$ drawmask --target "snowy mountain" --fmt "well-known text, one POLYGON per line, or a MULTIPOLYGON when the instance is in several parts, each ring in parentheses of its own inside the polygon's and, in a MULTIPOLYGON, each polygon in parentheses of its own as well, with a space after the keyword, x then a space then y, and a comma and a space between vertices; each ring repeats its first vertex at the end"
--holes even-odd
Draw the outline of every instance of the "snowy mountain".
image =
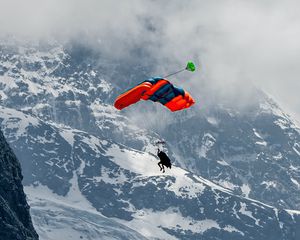
POLYGON ((269 98, 261 92, 257 92, 259 101, 246 114, 224 105, 216 104, 207 109, 179 113, 174 116, 168 115, 169 122, 159 135, 153 131, 145 129, 131 119, 129 112, 117 112, 111 104, 121 86, 116 79, 109 81, 121 69, 126 76, 126 70, 114 66, 112 75, 100 75, 112 67, 111 63, 88 51, 52 44, 36 46, 10 45, 3 43, 0 48, 0 93, 1 97, 0 120, 3 132, 21 162, 24 178, 23 183, 29 198, 35 227, 42 239, 55 239, 59 234, 66 233, 66 239, 73 237, 91 239, 106 233, 108 238, 123 239, 141 239, 141 235, 147 238, 176 239, 298 239, 300 234, 296 227, 300 220, 298 211, 283 210, 283 208, 299 209, 299 132, 291 119, 269 98), (162 136, 167 140, 169 153, 176 161, 176 166, 163 175, 158 169, 154 143, 162 136), (82 220, 76 219, 79 214, 82 220))
MULTIPOLYGON (((71 221, 75 214, 74 205, 80 206, 79 211, 84 211, 87 221, 97 224, 100 213, 107 217, 113 218, 120 223, 129 227, 150 238, 171 239, 175 236, 181 239, 193 239, 201 236, 207 239, 215 239, 220 236, 224 239, 237 239, 243 236, 246 239, 253 237, 259 238, 274 239, 279 233, 280 239, 289 239, 297 233, 294 224, 298 224, 300 216, 287 211, 279 211, 274 208, 252 200, 235 196, 232 192, 176 166, 166 174, 159 172, 156 164, 157 160, 151 155, 101 139, 78 130, 66 129, 45 123, 21 112, 5 108, 1 108, 2 127, 18 157, 22 160, 23 173, 31 176, 24 179, 24 184, 31 187, 26 188, 33 203, 32 208, 33 218, 38 224, 37 230, 44 235, 45 227, 49 227, 49 222, 53 222, 53 214, 65 216, 61 218, 55 217, 58 225, 67 225, 65 221, 71 221), (43 222, 39 220, 42 215, 45 223, 40 227, 43 222), (49 197, 55 194, 54 201, 49 197), (271 228, 275 235, 270 235, 271 228)), ((51 235, 52 230, 45 239, 61 234, 57 231, 51 235)), ((92 239, 92 235, 87 235, 92 239)))

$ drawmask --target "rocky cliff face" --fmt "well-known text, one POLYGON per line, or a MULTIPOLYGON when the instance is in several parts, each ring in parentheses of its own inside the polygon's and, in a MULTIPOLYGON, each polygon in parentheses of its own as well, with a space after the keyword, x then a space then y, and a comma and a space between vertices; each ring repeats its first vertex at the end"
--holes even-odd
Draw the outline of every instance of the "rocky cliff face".
POLYGON ((0 239, 11 240, 34 240, 39 238, 33 227, 31 219, 29 212, 29 207, 26 201, 26 197, 23 190, 21 169, 18 160, 7 143, 1 131, 0 134, 0 239))

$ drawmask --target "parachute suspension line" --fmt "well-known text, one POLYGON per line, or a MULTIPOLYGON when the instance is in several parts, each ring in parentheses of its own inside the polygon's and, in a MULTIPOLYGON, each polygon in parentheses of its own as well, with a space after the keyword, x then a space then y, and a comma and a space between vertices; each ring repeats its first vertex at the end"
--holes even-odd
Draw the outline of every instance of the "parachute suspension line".
POLYGON ((182 69, 173 73, 171 73, 163 77, 164 78, 166 78, 177 74, 186 70, 186 68, 182 69))

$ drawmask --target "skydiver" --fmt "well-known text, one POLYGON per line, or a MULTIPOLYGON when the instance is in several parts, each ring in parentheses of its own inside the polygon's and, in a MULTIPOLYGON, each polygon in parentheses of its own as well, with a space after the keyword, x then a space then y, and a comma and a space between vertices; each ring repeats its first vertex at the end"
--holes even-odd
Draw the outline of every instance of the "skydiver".
POLYGON ((166 153, 162 151, 159 149, 158 148, 157 156, 159 157, 160 161, 158 164, 159 168, 160 166, 160 171, 163 171, 164 174, 165 170, 164 166, 166 166, 166 167, 171 169, 171 162, 169 158, 166 154, 166 153))

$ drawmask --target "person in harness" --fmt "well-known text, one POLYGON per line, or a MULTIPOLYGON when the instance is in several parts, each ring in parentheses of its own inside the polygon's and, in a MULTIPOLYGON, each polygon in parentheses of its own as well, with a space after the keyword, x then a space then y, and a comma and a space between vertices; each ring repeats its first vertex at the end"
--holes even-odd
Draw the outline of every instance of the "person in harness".
POLYGON ((166 154, 166 153, 162 151, 158 148, 157 156, 159 157, 160 161, 158 164, 159 168, 160 166, 160 171, 163 171, 164 174, 165 170, 164 166, 171 169, 171 162, 169 158, 166 154))

